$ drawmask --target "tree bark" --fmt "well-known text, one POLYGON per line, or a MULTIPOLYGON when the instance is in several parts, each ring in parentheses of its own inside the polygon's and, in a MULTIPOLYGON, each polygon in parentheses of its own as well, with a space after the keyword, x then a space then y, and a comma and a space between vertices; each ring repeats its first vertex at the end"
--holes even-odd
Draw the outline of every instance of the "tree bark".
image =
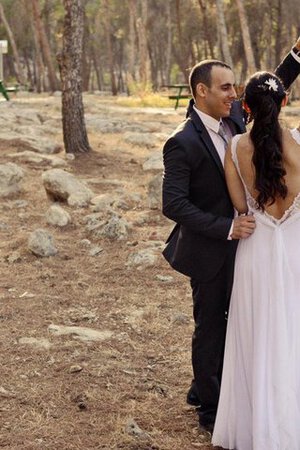
POLYGON ((111 85, 112 95, 115 96, 117 95, 117 88, 115 74, 114 56, 111 35, 111 17, 110 13, 108 0, 104 0, 105 14, 105 19, 103 23, 105 31, 107 49, 108 53, 109 68, 110 72, 111 85))
POLYGON ((176 57, 177 61, 178 64, 184 77, 186 83, 188 83, 188 75, 187 68, 190 66, 189 61, 187 54, 185 50, 185 44, 183 38, 182 28, 181 21, 181 7, 180 0, 176 0, 175 4, 176 14, 176 19, 178 38, 178 49, 174 46, 174 53, 176 57))
MULTIPOLYGON (((210 36, 208 24, 207 15, 207 6, 205 0, 197 0, 199 1, 199 5, 202 13, 203 19, 203 23, 205 39, 205 54, 206 52, 206 44, 208 45, 210 52, 210 56, 213 60, 215 58, 214 53, 214 48, 210 36)), ((207 54, 206 57, 207 59, 207 54)))
POLYGON ((170 84, 171 63, 172 49, 172 33, 171 12, 171 0, 168 0, 166 8, 167 8, 167 38, 166 59, 166 84, 170 84))
POLYGON ((21 65, 18 51, 17 47, 12 30, 6 18, 4 10, 2 5, 0 2, 0 18, 7 32, 8 36, 12 49, 15 62, 16 66, 15 69, 17 81, 21 84, 25 85, 25 79, 21 65))
POLYGON ((80 0, 63 0, 65 11, 63 34, 63 46, 61 54, 57 55, 60 70, 62 85, 62 110, 63 134, 65 149, 67 153, 77 153, 88 152, 90 149, 85 125, 82 95, 82 61, 83 31, 83 9, 80 0))
POLYGON ((137 18, 136 24, 138 37, 139 57, 139 73, 140 81, 146 89, 147 84, 150 80, 150 58, 147 43, 147 29, 148 7, 147 2, 142 1, 141 6, 141 16, 137 18))
POLYGON ((283 12, 283 7, 282 2, 281 0, 277 0, 275 8, 277 13, 276 16, 275 27, 276 25, 275 34, 275 66, 278 66, 281 60, 282 48, 282 24, 280 19, 282 18, 283 12))
POLYGON ((137 13, 136 12, 136 0, 128 0, 129 14, 129 29, 128 52, 128 64, 127 77, 129 82, 131 82, 136 79, 135 74, 135 25, 137 13))
POLYGON ((224 13, 223 4, 223 0, 216 0, 217 14, 217 24, 219 32, 220 42, 222 53, 223 58, 226 63, 230 65, 230 67, 233 67, 233 63, 229 48, 227 28, 224 13))
POLYGON ((257 71, 257 70, 254 57, 253 49, 252 49, 250 33, 248 23, 247 17, 244 5, 243 0, 236 0, 237 5, 238 9, 241 28, 244 47, 248 68, 248 73, 249 71, 251 75, 252 74, 257 71))
POLYGON ((58 80, 56 76, 54 65, 51 56, 51 51, 49 42, 46 33, 44 25, 41 19, 40 9, 38 0, 31 0, 34 21, 37 31, 38 38, 42 52, 45 64, 48 70, 48 74, 50 89, 51 91, 55 91, 59 88, 59 84, 58 80))

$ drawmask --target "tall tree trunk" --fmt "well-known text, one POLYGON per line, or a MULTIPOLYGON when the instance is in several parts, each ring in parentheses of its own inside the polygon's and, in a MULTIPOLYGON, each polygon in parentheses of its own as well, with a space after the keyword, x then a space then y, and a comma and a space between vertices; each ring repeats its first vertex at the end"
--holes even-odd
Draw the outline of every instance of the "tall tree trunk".
POLYGON ((58 80, 56 76, 54 65, 51 56, 51 51, 49 42, 46 33, 44 25, 41 19, 40 9, 38 0, 31 0, 33 13, 34 22, 37 30, 38 40, 39 40, 45 64, 48 70, 49 83, 51 91, 55 91, 59 88, 59 84, 58 80))
POLYGON ((129 82, 129 83, 136 79, 135 74, 135 24, 137 15, 136 6, 136 0, 128 0, 129 14, 129 29, 128 52, 128 63, 127 78, 129 82))
POLYGON ((97 82, 98 90, 103 90, 104 83, 99 60, 95 47, 94 43, 93 42, 92 55, 93 62, 94 66, 94 69, 96 73, 97 82))
POLYGON ((139 55, 139 71, 140 81, 146 89, 147 84, 150 80, 150 58, 148 49, 147 36, 148 7, 147 2, 143 1, 141 3, 141 16, 137 18, 136 24, 138 37, 139 55))
POLYGON ((166 8, 167 8, 167 38, 166 59, 166 84, 170 84, 171 63, 172 47, 172 32, 171 11, 171 0, 168 0, 166 8))
POLYGON ((111 18, 108 0, 104 0, 105 16, 105 20, 103 21, 104 29, 105 29, 106 43, 108 55, 109 65, 111 83, 112 95, 115 96, 117 95, 117 88, 115 74, 114 56, 111 35, 111 18))
POLYGON ((279 64, 281 60, 282 48, 282 25, 281 20, 283 12, 282 4, 282 0, 277 0, 275 8, 277 13, 276 16, 275 27, 275 66, 277 67, 279 64))
MULTIPOLYGON (((202 13, 205 39, 204 45, 205 43, 205 54, 206 52, 206 43, 209 47, 210 52, 210 56, 213 60, 215 58, 214 53, 214 49, 212 41, 210 36, 208 24, 207 15, 207 6, 205 0, 197 0, 199 1, 199 5, 202 13)), ((207 58, 207 55, 204 56, 207 58)))
POLYGON ((216 0, 217 14, 217 24, 219 33, 221 49, 222 51, 222 56, 225 62, 231 66, 229 67, 233 67, 233 63, 229 48, 228 40, 228 36, 223 6, 223 0, 216 0))
POLYGON ((75 153, 88 152, 90 149, 85 125, 82 95, 82 61, 83 31, 83 9, 81 4, 81 0, 63 0, 65 11, 63 34, 63 45, 62 52, 57 56, 60 70, 62 85, 62 110, 63 134, 65 149, 67 153, 75 153))
POLYGON ((37 30, 34 23, 33 16, 30 21, 33 35, 35 48, 34 71, 34 82, 33 86, 38 93, 41 93, 45 84, 45 70, 43 61, 42 57, 40 43, 37 34, 37 30))
POLYGON ((185 50, 185 44, 183 40, 181 21, 180 0, 176 0, 175 4, 176 12, 176 19, 178 38, 178 44, 179 42, 178 48, 174 47, 174 53, 176 57, 178 64, 185 79, 185 82, 188 83, 188 76, 187 67, 189 67, 190 66, 188 58, 187 53, 185 50))
POLYGON ((4 10, 2 5, 0 2, 0 18, 7 32, 8 36, 12 49, 15 62, 16 66, 15 69, 17 81, 21 84, 25 85, 25 79, 21 65, 18 51, 12 30, 6 18, 4 10))
POLYGON ((250 33, 248 23, 247 17, 244 5, 243 0, 236 0, 237 5, 238 9, 240 22, 245 53, 248 67, 248 71, 251 74, 257 71, 257 70, 254 57, 253 49, 252 49, 250 33))

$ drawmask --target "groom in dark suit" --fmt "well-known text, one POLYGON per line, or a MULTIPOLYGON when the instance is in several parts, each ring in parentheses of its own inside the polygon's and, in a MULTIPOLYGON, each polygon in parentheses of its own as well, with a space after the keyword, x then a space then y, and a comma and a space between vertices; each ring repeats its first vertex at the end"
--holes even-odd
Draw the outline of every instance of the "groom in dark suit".
MULTIPOLYGON (((190 277, 192 290, 195 327, 192 344, 192 359, 194 378, 187 398, 188 402, 198 406, 199 420, 201 426, 210 431, 213 429, 219 396, 226 328, 226 318, 232 286, 234 260, 238 239, 249 237, 255 231, 255 223, 253 217, 249 216, 234 217, 234 211, 228 193, 224 175, 223 163, 228 140, 236 134, 245 132, 246 116, 236 98, 234 76, 230 67, 221 61, 209 60, 197 64, 192 70, 190 76, 190 85, 194 100, 190 103, 186 121, 178 127, 164 145, 163 214, 177 223, 168 239, 164 255, 174 269, 190 277)), ((296 45, 276 70, 287 89, 300 72, 300 38, 296 45)))

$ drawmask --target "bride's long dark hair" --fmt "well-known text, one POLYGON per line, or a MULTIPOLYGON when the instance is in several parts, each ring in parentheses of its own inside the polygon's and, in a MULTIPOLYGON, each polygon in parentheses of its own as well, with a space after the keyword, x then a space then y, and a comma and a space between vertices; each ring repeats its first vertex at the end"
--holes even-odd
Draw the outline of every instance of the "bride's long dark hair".
POLYGON ((256 171, 254 187, 258 192, 257 202, 260 209, 264 210, 265 205, 274 203, 275 199, 279 197, 285 198, 287 194, 287 187, 285 183, 284 176, 286 172, 283 166, 282 145, 282 131, 278 118, 281 108, 282 102, 286 95, 282 82, 276 75, 268 72, 258 72, 249 79, 246 85, 244 99, 251 111, 251 115, 254 120, 250 135, 251 140, 254 146, 252 161, 256 171))

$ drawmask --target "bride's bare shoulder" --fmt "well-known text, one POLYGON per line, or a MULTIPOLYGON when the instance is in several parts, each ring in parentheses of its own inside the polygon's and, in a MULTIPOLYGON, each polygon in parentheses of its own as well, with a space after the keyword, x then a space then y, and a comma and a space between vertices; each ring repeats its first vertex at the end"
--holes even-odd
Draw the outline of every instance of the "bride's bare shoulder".
POLYGON ((244 150, 253 150, 253 145, 250 136, 250 132, 246 132, 240 136, 240 138, 238 142, 238 148, 242 148, 244 150))

